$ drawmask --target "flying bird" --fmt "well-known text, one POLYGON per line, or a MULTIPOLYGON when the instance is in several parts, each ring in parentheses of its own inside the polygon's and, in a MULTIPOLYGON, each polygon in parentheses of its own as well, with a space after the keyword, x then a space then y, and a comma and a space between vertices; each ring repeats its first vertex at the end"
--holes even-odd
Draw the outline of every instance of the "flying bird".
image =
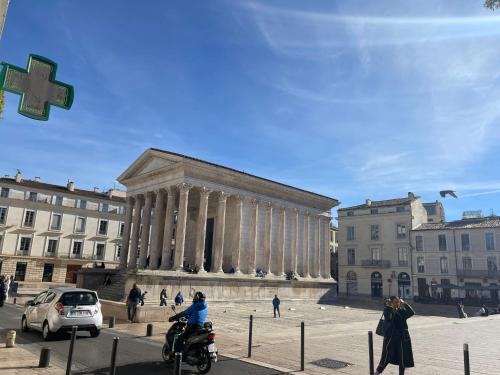
POLYGON ((440 196, 444 198, 447 196, 445 195, 450 195, 451 197, 458 198, 458 196, 457 196, 455 191, 451 190, 442 190, 444 191, 440 191, 440 196))

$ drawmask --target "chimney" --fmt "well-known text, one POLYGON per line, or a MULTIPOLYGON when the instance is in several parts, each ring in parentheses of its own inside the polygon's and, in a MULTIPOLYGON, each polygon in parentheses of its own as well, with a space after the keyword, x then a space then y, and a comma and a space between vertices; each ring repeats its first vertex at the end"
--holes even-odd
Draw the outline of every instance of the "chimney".
POLYGON ((100 193, 100 189, 98 187, 94 187, 93 191, 96 193, 100 193))
POLYGON ((68 180, 67 185, 67 189, 70 191, 74 191, 74 182, 70 180, 68 180))
POLYGON ((22 181, 22 175, 20 170, 18 169, 15 176, 15 180, 18 184, 19 183, 22 181))
POLYGON ((34 178, 34 181, 39 183, 41 179, 39 178, 41 177, 37 176, 34 178))
POLYGON ((371 206, 372 202, 371 200, 367 198, 365 201, 365 202, 367 206, 371 206))
POLYGON ((415 198, 415 196, 413 192, 408 192, 408 198, 412 200, 416 199, 415 198))

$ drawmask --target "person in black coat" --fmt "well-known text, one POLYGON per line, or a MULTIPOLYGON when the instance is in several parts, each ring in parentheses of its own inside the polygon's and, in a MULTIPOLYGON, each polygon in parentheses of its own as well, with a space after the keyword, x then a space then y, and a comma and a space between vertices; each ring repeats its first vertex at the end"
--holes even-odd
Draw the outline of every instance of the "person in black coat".
POLYGON ((386 303, 384 309, 384 318, 386 322, 386 328, 384 336, 383 346, 381 360, 374 375, 380 375, 385 369, 388 364, 399 365, 399 374, 404 375, 405 368, 414 367, 414 363, 410 336, 408 330, 407 319, 413 316, 415 313, 411 306, 396 296, 392 296, 386 303))

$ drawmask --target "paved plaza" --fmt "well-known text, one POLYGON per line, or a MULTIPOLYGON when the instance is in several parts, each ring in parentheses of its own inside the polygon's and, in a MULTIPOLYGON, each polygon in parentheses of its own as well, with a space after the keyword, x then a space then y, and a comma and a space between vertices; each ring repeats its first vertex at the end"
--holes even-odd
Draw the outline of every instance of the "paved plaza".
MULTIPOLYGON (((300 369, 300 322, 304 321, 306 325, 306 374, 340 374, 365 375, 369 374, 367 341, 367 332, 375 328, 381 312, 375 309, 353 305, 345 309, 346 302, 335 305, 310 305, 282 301, 282 319, 273 319, 271 303, 210 304, 209 318, 215 323, 217 334, 216 338, 221 354, 244 358, 247 354, 248 327, 249 315, 254 314, 254 332, 252 359, 264 363, 292 372, 300 369), (329 359, 351 363, 353 365, 340 369, 332 369, 311 363, 325 359, 329 359)), ((415 304, 417 315, 408 321, 413 344, 416 367, 407 371, 408 374, 423 375, 463 374, 463 343, 469 343, 472 374, 496 374, 500 366, 500 356, 498 356, 498 327, 500 323, 500 315, 495 315, 485 318, 480 317, 461 320, 453 317, 456 311, 455 306, 432 306, 415 304), (449 315, 449 317, 437 316, 431 314, 449 315)), ((118 324, 116 329, 143 336, 146 331, 146 324, 118 324)), ((163 341, 163 334, 170 323, 154 323, 154 340, 163 341)), ((375 335, 374 341, 375 361, 380 355, 382 339, 375 335)), ((389 366, 384 374, 398 374, 396 366, 389 366)))

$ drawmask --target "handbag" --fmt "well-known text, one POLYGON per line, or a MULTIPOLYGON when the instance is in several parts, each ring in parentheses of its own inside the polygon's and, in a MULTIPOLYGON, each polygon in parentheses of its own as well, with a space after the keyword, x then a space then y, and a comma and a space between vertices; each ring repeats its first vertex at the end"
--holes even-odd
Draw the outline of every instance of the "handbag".
POLYGON ((382 315, 379 321, 375 331, 376 335, 383 336, 385 335, 386 329, 386 323, 387 323, 383 317, 383 312, 382 315))

